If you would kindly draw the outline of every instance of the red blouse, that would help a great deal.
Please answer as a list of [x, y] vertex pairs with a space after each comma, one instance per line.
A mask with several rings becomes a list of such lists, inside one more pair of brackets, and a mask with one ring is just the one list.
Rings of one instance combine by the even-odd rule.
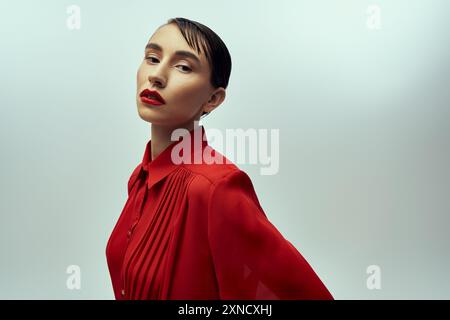
[[[212, 163], [204, 159], [221, 158], [230, 161], [207, 144], [204, 126], [190, 131], [191, 163], [176, 164], [171, 159], [172, 151], [184, 139], [176, 140], [151, 161], [151, 141], [147, 143], [142, 162], [135, 168], [128, 182], [128, 198], [106, 246], [107, 262], [116, 299], [289, 299], [334, 299], [330, 293], [305, 259], [268, 219], [261, 207], [249, 176], [232, 163]], [[194, 142], [197, 134], [206, 140]], [[193, 162], [200, 155], [202, 163]]]

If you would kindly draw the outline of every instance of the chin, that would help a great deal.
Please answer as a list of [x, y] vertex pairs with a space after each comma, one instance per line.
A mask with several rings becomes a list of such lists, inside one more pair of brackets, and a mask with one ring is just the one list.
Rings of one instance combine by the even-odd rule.
[[139, 117], [143, 120], [147, 122], [153, 123], [157, 123], [161, 121], [161, 115], [159, 115], [157, 111], [144, 105], [138, 104], [138, 111]]
[[140, 118], [145, 121], [152, 124], [162, 126], [170, 126], [171, 124], [171, 120], [167, 119], [167, 115], [165, 115], [157, 110], [142, 105], [138, 105], [138, 113]]

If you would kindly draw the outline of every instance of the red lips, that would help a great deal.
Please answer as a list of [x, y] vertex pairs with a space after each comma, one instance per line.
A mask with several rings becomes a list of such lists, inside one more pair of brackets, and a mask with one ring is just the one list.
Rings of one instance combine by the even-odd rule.
[[165, 104], [165, 100], [163, 98], [157, 91], [146, 89], [145, 89], [140, 93], [141, 101], [142, 101], [149, 104], [158, 105]]

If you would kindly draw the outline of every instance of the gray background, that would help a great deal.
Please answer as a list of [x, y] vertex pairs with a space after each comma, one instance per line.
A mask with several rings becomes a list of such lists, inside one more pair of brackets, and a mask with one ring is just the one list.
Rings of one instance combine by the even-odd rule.
[[[206, 128], [253, 128], [280, 129], [280, 172], [275, 176], [261, 176], [258, 165], [240, 165], [250, 175], [261, 203], [270, 220], [299, 250], [310, 263], [336, 299], [450, 299], [449, 200], [450, 177], [449, 158], [450, 2], [445, 0], [349, 1], [91, 1], [29, 1], [0, 2], [1, 76], [1, 148], [0, 299], [114, 299], [105, 256], [106, 243], [126, 200], [126, 185], [132, 170], [141, 160], [145, 145], [150, 137], [150, 125], [138, 117], [135, 100], [136, 72], [143, 56], [143, 48], [155, 29], [171, 17], [182, 16], [204, 23], [220, 35], [229, 48], [234, 62], [226, 101], [203, 121]], [[73, 264], [81, 267], [81, 290], [69, 290], [66, 286], [66, 267]], [[68, 30], [66, 9], [71, 3], [81, 7], [81, 30]], [[377, 264], [381, 269], [381, 290], [368, 290], [366, 267]], [[381, 30], [367, 28], [367, 6], [376, 3], [381, 9]]]

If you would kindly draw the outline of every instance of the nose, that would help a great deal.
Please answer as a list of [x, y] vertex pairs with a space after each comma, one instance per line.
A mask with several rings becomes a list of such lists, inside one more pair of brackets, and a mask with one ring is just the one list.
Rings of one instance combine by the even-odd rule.
[[165, 80], [159, 75], [154, 72], [151, 74], [149, 74], [148, 79], [150, 83], [160, 87], [164, 87], [165, 85]]

